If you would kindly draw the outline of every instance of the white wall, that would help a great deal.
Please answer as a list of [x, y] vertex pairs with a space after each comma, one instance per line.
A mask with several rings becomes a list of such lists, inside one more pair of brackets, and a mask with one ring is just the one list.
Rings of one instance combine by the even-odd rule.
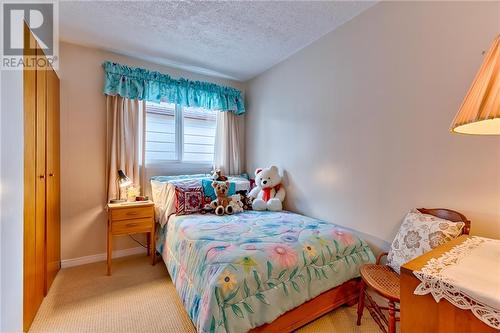
[[0, 139], [0, 156], [1, 160], [0, 175], [0, 252], [1, 256], [0, 263], [0, 302], [1, 332], [22, 332], [23, 298], [23, 175], [24, 150], [23, 129], [23, 71], [3, 71], [0, 78], [1, 82]]
[[[106, 202], [105, 171], [105, 147], [106, 109], [105, 98], [103, 94], [104, 78], [102, 63], [108, 60], [132, 66], [136, 66], [169, 74], [174, 77], [184, 77], [189, 79], [213, 82], [219, 84], [232, 86], [243, 91], [245, 86], [238, 82], [191, 73], [96, 49], [63, 42], [60, 46], [61, 122], [61, 255], [63, 260], [104, 253], [106, 249], [106, 212], [104, 208]], [[193, 173], [207, 170], [168, 167], [160, 170], [149, 170], [147, 176], [158, 174]], [[114, 250], [137, 247], [137, 244], [126, 237], [114, 237]]]
[[249, 82], [247, 88], [248, 111], [246, 124], [247, 166], [249, 170], [275, 163], [285, 170], [288, 194], [286, 204], [289, 209], [355, 229], [387, 242], [392, 240], [405, 213], [412, 207], [444, 207], [458, 210], [472, 219], [472, 233], [500, 239], [500, 137], [463, 136], [449, 134], [449, 126], [482, 61], [482, 53], [500, 31], [500, 2], [384, 2], [376, 5], [344, 25]]

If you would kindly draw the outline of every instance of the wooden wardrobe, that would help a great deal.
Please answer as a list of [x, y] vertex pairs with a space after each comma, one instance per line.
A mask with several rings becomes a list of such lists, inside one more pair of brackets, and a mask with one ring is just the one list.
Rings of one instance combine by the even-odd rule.
[[36, 56], [37, 62], [36, 69], [25, 67], [23, 71], [24, 115], [24, 301], [24, 331], [28, 330], [44, 297], [47, 293], [60, 267], [60, 156], [59, 141], [60, 137], [59, 122], [59, 79], [56, 73], [49, 65], [41, 49], [37, 47], [36, 52], [30, 49], [37, 44], [30, 30], [25, 26], [24, 34], [25, 48], [25, 62], [28, 58]]

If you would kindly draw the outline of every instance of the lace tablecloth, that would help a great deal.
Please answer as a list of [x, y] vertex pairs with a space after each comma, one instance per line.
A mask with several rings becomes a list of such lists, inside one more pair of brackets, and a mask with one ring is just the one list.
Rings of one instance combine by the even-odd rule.
[[431, 293], [437, 303], [443, 298], [459, 308], [472, 311], [477, 318], [493, 328], [500, 330], [500, 241], [481, 237], [471, 237], [442, 255], [441, 257], [432, 259], [419, 271], [414, 271], [415, 276], [421, 281], [413, 293], [417, 295], [424, 295]]

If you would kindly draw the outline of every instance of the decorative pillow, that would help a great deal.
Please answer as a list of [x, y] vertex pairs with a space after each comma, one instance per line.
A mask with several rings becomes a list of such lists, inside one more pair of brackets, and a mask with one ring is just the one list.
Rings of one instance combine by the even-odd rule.
[[[215, 200], [216, 199], [216, 195], [212, 185], [213, 180], [211, 179], [202, 179], [202, 185], [205, 196], [211, 198], [211, 200]], [[235, 191], [236, 185], [234, 182], [230, 182], [229, 190], [228, 191], [227, 196], [235, 195]]]
[[462, 222], [453, 222], [430, 215], [421, 213], [416, 209], [410, 211], [406, 216], [392, 244], [388, 255], [387, 264], [398, 273], [400, 273], [400, 267], [407, 262], [456, 237], [460, 235], [465, 224]]
[[176, 215], [184, 215], [196, 213], [200, 212], [203, 207], [204, 197], [202, 187], [175, 187], [176, 203]]

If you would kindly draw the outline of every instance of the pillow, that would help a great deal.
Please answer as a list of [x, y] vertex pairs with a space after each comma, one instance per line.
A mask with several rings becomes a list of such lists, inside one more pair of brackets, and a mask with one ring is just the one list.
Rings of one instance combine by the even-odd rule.
[[242, 173], [239, 175], [230, 175], [229, 178], [243, 178], [247, 180], [251, 179], [250, 178], [248, 174], [246, 173]]
[[[228, 176], [229, 186], [229, 190], [226, 196], [232, 196], [238, 191], [250, 191], [250, 181], [243, 176]], [[205, 196], [209, 197], [212, 201], [216, 199], [216, 195], [214, 190], [211, 185], [213, 180], [210, 178], [204, 178], [201, 182]]]
[[201, 187], [202, 182], [201, 180], [203, 179], [191, 178], [183, 178], [185, 179], [180, 179], [172, 180], [168, 182], [169, 184], [174, 186], [175, 187], [188, 188]]
[[406, 216], [392, 244], [388, 256], [387, 263], [395, 272], [400, 273], [400, 267], [407, 262], [454, 238], [459, 236], [465, 224], [462, 222], [453, 222], [430, 215], [421, 213], [417, 210], [411, 210]]
[[204, 197], [203, 195], [203, 191], [201, 187], [175, 187], [175, 194], [176, 198], [175, 203], [176, 211], [176, 215], [184, 215], [196, 213], [200, 212], [203, 207], [203, 201]]
[[[215, 190], [213, 189], [212, 184], [213, 180], [211, 179], [202, 179], [202, 185], [203, 191], [205, 196], [210, 198], [211, 200], [215, 200], [216, 198]], [[235, 184], [234, 182], [230, 182], [229, 190], [228, 191], [227, 196], [230, 196], [235, 194]]]

